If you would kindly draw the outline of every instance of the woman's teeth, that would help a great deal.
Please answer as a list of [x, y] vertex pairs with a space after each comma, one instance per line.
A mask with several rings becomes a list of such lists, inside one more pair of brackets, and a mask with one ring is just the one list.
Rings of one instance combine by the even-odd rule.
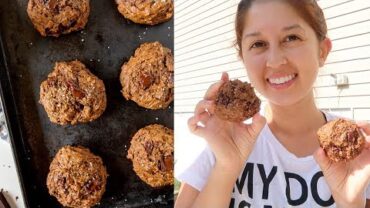
[[291, 80], [296, 77], [295, 73], [294, 75], [289, 75], [284, 77], [276, 78], [269, 78], [268, 81], [273, 84], [282, 84], [287, 82]]

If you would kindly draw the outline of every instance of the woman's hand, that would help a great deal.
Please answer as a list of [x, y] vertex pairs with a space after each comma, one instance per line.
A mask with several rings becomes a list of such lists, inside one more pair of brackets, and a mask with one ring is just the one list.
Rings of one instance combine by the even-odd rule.
[[216, 157], [216, 164], [228, 171], [234, 171], [238, 176], [254, 146], [256, 139], [267, 121], [258, 112], [253, 118], [252, 124], [245, 124], [242, 122], [231, 122], [219, 119], [218, 117], [214, 115], [215, 101], [218, 90], [224, 82], [228, 81], [228, 77], [227, 73], [223, 73], [220, 81], [214, 84], [209, 88], [204, 97], [197, 105], [195, 109], [194, 116], [188, 120], [188, 126], [192, 133], [204, 138], [208, 143]]
[[330, 161], [321, 147], [315, 154], [315, 158], [322, 170], [325, 178], [332, 192], [333, 197], [338, 207], [365, 207], [366, 200], [365, 193], [367, 188], [369, 184], [370, 172], [370, 124], [363, 122], [356, 123], [363, 131], [366, 135], [365, 138], [366, 142], [365, 147], [361, 154], [354, 159], [346, 162], [341, 162], [335, 163]]

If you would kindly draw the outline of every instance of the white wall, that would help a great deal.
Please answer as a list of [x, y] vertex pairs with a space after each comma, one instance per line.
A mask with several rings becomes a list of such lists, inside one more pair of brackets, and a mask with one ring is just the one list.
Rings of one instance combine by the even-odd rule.
[[[201, 99], [209, 85], [219, 79], [222, 71], [228, 71], [231, 77], [248, 81], [245, 70], [238, 58], [233, 46], [234, 36], [234, 21], [236, 9], [239, 0], [175, 0], [175, 114], [192, 112], [196, 103]], [[321, 71], [315, 85], [317, 103], [320, 108], [327, 109], [357, 120], [370, 120], [370, 0], [319, 0], [318, 4], [322, 7], [326, 17], [329, 30], [329, 36], [333, 42], [333, 48], [326, 64]], [[335, 83], [334, 76], [347, 75], [350, 84], [344, 88], [338, 88]]]

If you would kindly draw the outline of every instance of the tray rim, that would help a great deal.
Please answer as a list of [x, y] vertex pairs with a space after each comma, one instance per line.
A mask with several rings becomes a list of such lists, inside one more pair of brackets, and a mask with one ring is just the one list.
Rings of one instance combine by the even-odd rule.
[[[25, 162], [27, 153], [26, 153], [25, 149], [19, 145], [23, 145], [24, 148], [23, 139], [15, 140], [15, 137], [23, 138], [18, 115], [19, 115], [15, 107], [15, 101], [13, 92], [13, 88], [9, 77], [7, 61], [7, 57], [6, 47], [3, 38], [2, 30], [0, 28], [0, 94], [7, 127], [8, 129], [9, 142], [11, 146], [12, 152], [13, 157], [15, 162], [17, 175], [18, 177], [22, 195], [24, 200], [23, 202], [26, 207], [29, 207], [29, 201], [27, 193], [31, 190], [27, 190], [26, 182], [24, 172], [27, 168], [27, 163]], [[21, 163], [25, 164], [22, 167]]]

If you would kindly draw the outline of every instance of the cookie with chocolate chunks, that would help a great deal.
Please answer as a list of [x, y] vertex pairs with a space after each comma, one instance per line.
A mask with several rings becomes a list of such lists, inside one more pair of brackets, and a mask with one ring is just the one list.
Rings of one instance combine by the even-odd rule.
[[87, 69], [84, 64], [79, 61], [71, 61], [69, 62], [56, 62], [54, 69], [48, 76], [46, 80], [41, 83], [40, 90], [40, 102], [44, 107], [51, 122], [56, 123], [61, 125], [83, 123], [93, 121], [102, 115], [106, 107], [106, 95], [104, 83]]
[[352, 160], [360, 154], [364, 148], [365, 144], [365, 138], [357, 125], [353, 122], [349, 120], [339, 118], [329, 122], [320, 128], [317, 133], [319, 139], [320, 145], [323, 149], [330, 160], [336, 162]]
[[66, 34], [83, 29], [87, 23], [90, 11], [90, 4], [89, 0], [29, 0], [28, 2], [27, 13], [35, 28], [42, 36], [52, 36], [57, 37], [63, 34]]
[[256, 95], [252, 87], [249, 83], [238, 80], [234, 80], [232, 81], [228, 81], [222, 84], [223, 85], [219, 88], [215, 102], [215, 115], [224, 120], [235, 122], [240, 122], [250, 118], [258, 112], [260, 111], [260, 107], [261, 101]]
[[118, 6], [118, 10], [125, 18], [129, 19], [134, 22], [139, 24], [154, 25], [167, 21], [172, 18], [174, 11], [174, 5], [173, 0], [115, 0]]
[[174, 139], [173, 130], [158, 124], [153, 124], [140, 129], [132, 138], [130, 147], [128, 151], [127, 158], [132, 160], [134, 170], [141, 180], [142, 180], [149, 185], [156, 188], [168, 185], [173, 185], [174, 181], [173, 171], [174, 159]]
[[140, 47], [136, 49], [134, 56], [131, 57], [128, 62], [124, 63], [120, 76], [120, 80], [122, 87], [122, 95], [128, 100], [132, 100], [140, 106], [150, 109], [165, 109], [173, 101], [174, 95], [174, 73], [173, 56], [170, 50], [162, 45], [158, 42], [153, 42], [149, 43], [143, 43]]
[[101, 158], [91, 153], [89, 149], [80, 146], [78, 147], [66, 146], [60, 149], [51, 163], [49, 170], [50, 170], [47, 177], [47, 185], [49, 194], [57, 198], [58, 201], [65, 207], [87, 208], [96, 205], [101, 199], [105, 191], [108, 174]]

